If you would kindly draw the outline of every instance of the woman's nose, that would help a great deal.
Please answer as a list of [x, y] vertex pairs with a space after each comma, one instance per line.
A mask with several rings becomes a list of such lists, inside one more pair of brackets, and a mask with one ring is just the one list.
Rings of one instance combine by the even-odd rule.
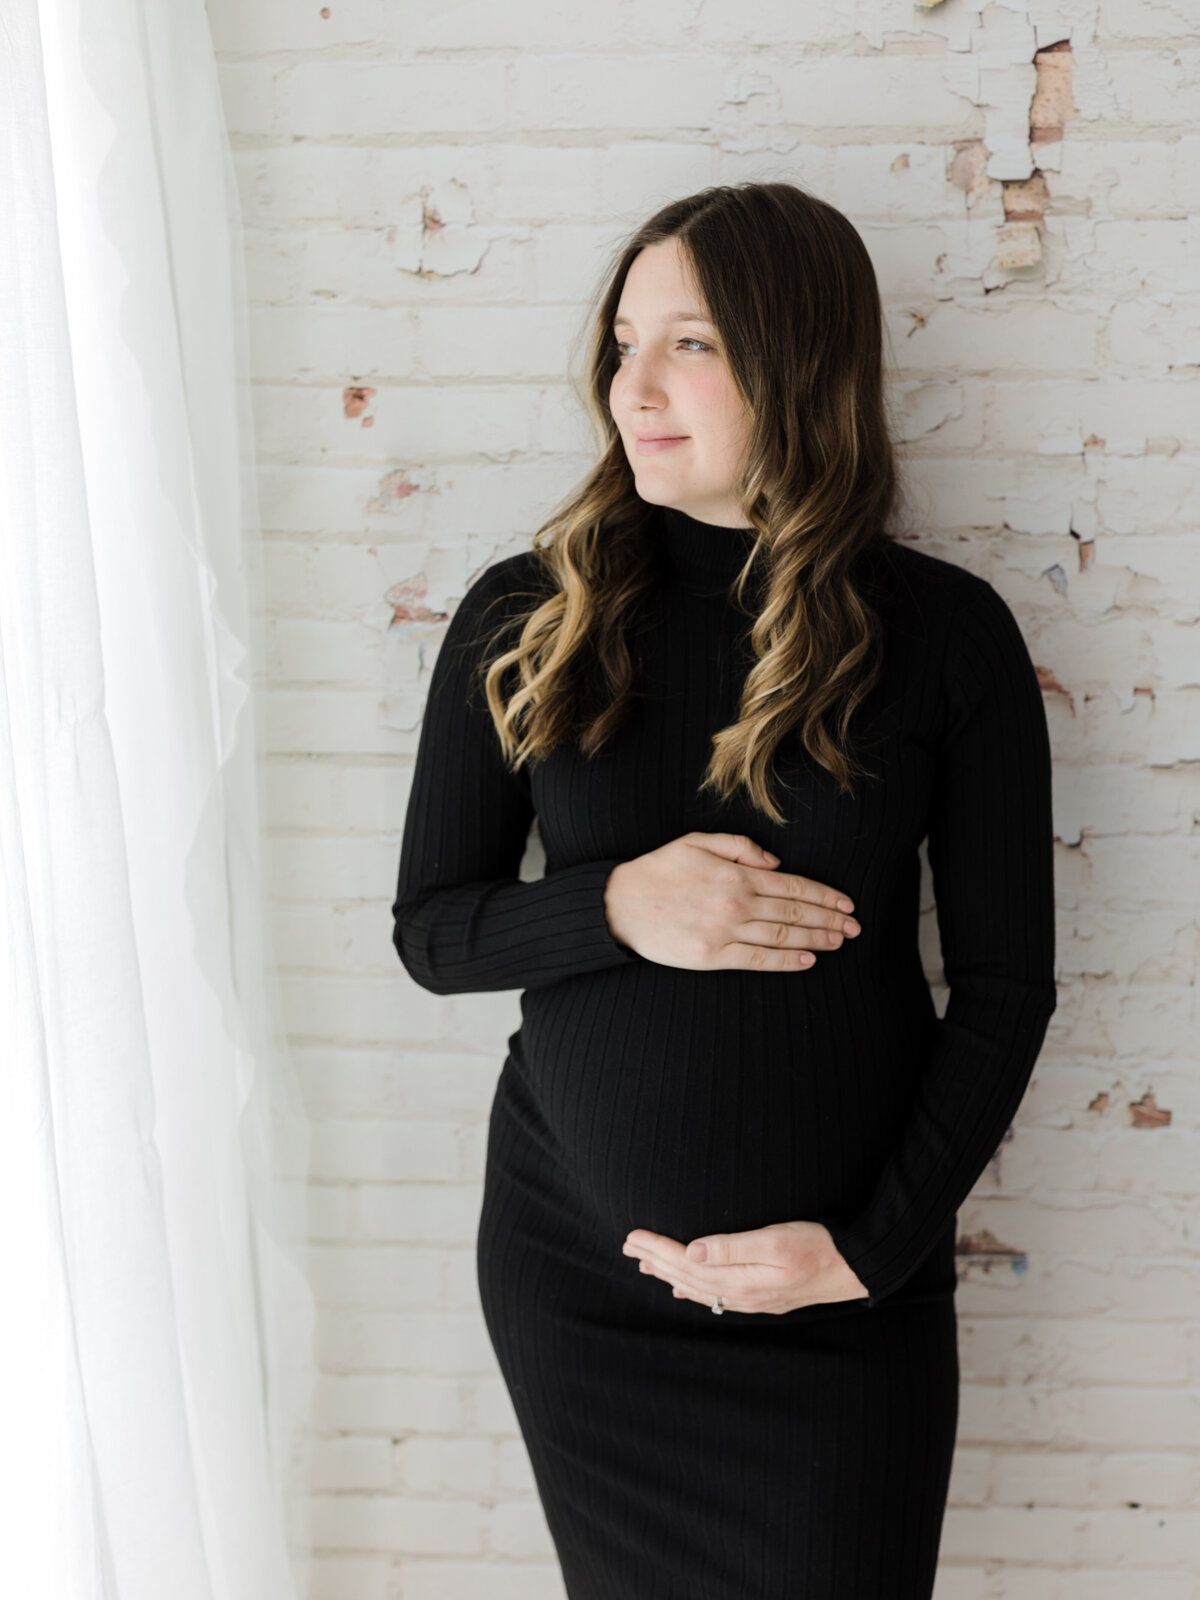
[[635, 356], [628, 359], [622, 369], [624, 380], [624, 391], [627, 402], [634, 407], [642, 405], [661, 405], [664, 397], [660, 374], [656, 366], [646, 358]]

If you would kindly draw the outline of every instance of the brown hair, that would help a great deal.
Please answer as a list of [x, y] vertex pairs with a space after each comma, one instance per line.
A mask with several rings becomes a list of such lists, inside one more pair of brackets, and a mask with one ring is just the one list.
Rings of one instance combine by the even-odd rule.
[[[883, 527], [899, 496], [882, 384], [882, 314], [873, 266], [857, 230], [837, 209], [788, 182], [710, 187], [661, 208], [620, 248], [592, 303], [583, 400], [600, 436], [601, 459], [533, 537], [547, 583], [534, 608], [513, 619], [520, 636], [485, 665], [485, 694], [505, 755], [514, 768], [572, 738], [586, 756], [597, 752], [623, 719], [637, 688], [628, 641], [657, 578], [648, 519], [659, 511], [641, 499], [607, 399], [618, 360], [613, 321], [629, 267], [642, 248], [676, 237], [715, 326], [751, 428], [736, 494], [758, 538], [731, 591], [741, 606], [752, 577], [762, 596], [748, 634], [755, 659], [746, 676], [737, 721], [718, 732], [701, 786], [727, 799], [741, 783], [755, 806], [777, 822], [784, 820], [771, 794], [772, 755], [783, 736], [795, 726], [806, 750], [846, 791], [862, 768], [848, 750], [850, 719], [879, 676], [878, 619], [853, 572], [860, 553], [890, 540]], [[501, 688], [509, 673], [516, 675], [511, 694]]]

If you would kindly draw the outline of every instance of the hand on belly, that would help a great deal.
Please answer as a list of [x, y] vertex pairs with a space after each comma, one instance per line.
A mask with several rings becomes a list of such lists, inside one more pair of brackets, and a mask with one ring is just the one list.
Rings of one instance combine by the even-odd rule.
[[621, 1248], [624, 1254], [640, 1258], [640, 1269], [674, 1285], [674, 1298], [688, 1298], [711, 1307], [718, 1294], [725, 1310], [777, 1314], [815, 1304], [866, 1298], [869, 1293], [837, 1249], [827, 1229], [821, 1223], [792, 1221], [741, 1232], [711, 1234], [687, 1244], [645, 1229], [632, 1229]]

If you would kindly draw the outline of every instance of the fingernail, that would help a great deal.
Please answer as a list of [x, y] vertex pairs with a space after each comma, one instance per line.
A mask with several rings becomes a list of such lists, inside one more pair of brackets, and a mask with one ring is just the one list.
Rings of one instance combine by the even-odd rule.
[[692, 1259], [696, 1261], [706, 1261], [708, 1252], [706, 1244], [701, 1241], [693, 1241], [687, 1248], [686, 1254]]
[[850, 899], [843, 897], [838, 900], [837, 904], [837, 908], [844, 911], [853, 911], [853, 903]]
[[777, 864], [779, 864], [781, 858], [769, 851], [764, 851], [763, 853], [765, 858]]

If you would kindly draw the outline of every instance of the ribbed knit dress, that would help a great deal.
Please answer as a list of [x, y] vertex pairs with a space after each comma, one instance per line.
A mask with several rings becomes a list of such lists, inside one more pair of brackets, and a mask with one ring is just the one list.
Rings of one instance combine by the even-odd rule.
[[[648, 523], [659, 569], [651, 604], [629, 640], [640, 679], [634, 713], [596, 757], [567, 744], [516, 774], [508, 772], [475, 673], [502, 618], [546, 584], [533, 551], [501, 559], [473, 583], [452, 617], [434, 665], [406, 815], [394, 912], [396, 951], [413, 980], [436, 994], [523, 989], [492, 1105], [476, 1255], [486, 1325], [522, 1431], [570, 1600], [927, 1600], [932, 1590], [958, 1414], [954, 1215], [1003, 1138], [1025, 1089], [1055, 1004], [1050, 750], [1037, 674], [1009, 606], [983, 578], [892, 539], [862, 560], [862, 584], [884, 624], [883, 676], [858, 713], [856, 751], [875, 776], [845, 796], [791, 733], [776, 752], [777, 826], [740, 796], [725, 805], [697, 791], [715, 732], [736, 719], [751, 620], [730, 592], [755, 536], [657, 508]], [[851, 896], [862, 932], [795, 973], [681, 969], [647, 960], [612, 937], [602, 897], [611, 868], [691, 831], [743, 833], [782, 858], [778, 871], [808, 875]], [[681, 1241], [796, 1219], [824, 1222], [870, 1297], [772, 1313], [711, 1313], [621, 1253], [628, 1230], [643, 1227]], [[949, 998], [939, 1019], [918, 949], [920, 845], [926, 838]], [[535, 814], [547, 861], [541, 880], [517, 875]]]

